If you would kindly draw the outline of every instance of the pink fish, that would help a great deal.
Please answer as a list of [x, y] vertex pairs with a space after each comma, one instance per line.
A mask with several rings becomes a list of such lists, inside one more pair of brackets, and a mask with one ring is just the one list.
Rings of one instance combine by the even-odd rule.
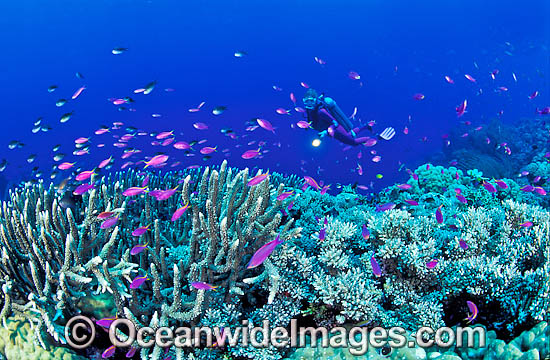
[[217, 147], [211, 147], [207, 146], [202, 148], [201, 148], [199, 152], [204, 155], [207, 155], [212, 153], [216, 151]]
[[179, 219], [189, 208], [189, 202], [186, 203], [186, 204], [178, 208], [173, 214], [171, 218], [172, 223], [173, 222]]
[[156, 196], [152, 195], [153, 196], [157, 199], [155, 200], [161, 201], [169, 199], [173, 194], [175, 194], [179, 185], [177, 185], [177, 186], [171, 189], [165, 190], [160, 190]]
[[330, 185], [326, 185], [322, 187], [320, 191], [320, 195], [324, 195], [330, 188]]
[[275, 133], [275, 130], [271, 123], [267, 120], [258, 118], [256, 120], [260, 127], [261, 127], [264, 129], [272, 132]]
[[272, 88], [276, 91], [282, 91], [283, 89], [275, 85], [273, 85]]
[[423, 100], [425, 97], [425, 95], [420, 93], [416, 93], [418, 94], [413, 95], [413, 99], [418, 100]]
[[321, 241], [325, 240], [326, 236], [326, 228], [322, 228], [319, 232], [318, 240], [319, 239]]
[[311, 122], [303, 121], [303, 120], [296, 123], [298, 124], [296, 124], [299, 128], [304, 129], [310, 128], [311, 124]]
[[101, 135], [107, 133], [105, 132], [109, 132], [109, 128], [101, 128], [97, 130], [94, 133], [97, 135]]
[[204, 123], [200, 122], [198, 122], [193, 124], [193, 127], [198, 130], [206, 130], [208, 129], [208, 125]]
[[409, 134], [409, 130], [407, 126], [405, 126], [405, 128], [403, 130], [403, 134], [408, 135]]
[[519, 226], [523, 227], [528, 228], [532, 226], [533, 226], [533, 222], [530, 221], [526, 221], [528, 222], [525, 222], [519, 225]]
[[468, 74], [463, 75], [466, 76], [464, 77], [470, 81], [475, 83], [476, 81], [477, 80], [470, 75]]
[[350, 71], [348, 74], [348, 77], [353, 80], [359, 80], [361, 78], [359, 74], [358, 73], [354, 71]]
[[250, 180], [248, 181], [247, 186], [252, 187], [250, 186], [255, 186], [261, 183], [269, 176], [269, 172], [265, 172], [267, 173], [257, 175]]
[[539, 195], [543, 195], [541, 196], [547, 195], [547, 192], [541, 187], [534, 187], [534, 192], [535, 192]]
[[439, 224], [443, 223], [443, 215], [441, 210], [442, 206], [441, 204], [436, 210], [435, 216], [436, 214], [436, 220]]
[[457, 194], [456, 197], [462, 204], [467, 204], [467, 200], [463, 195]]
[[83, 86], [76, 90], [76, 91], [72, 96], [72, 98], [73, 100], [77, 98], [86, 88], [87, 87]]
[[131, 255], [135, 255], [140, 253], [146, 249], [148, 244], [149, 243], [144, 243], [146, 244], [140, 244], [136, 245], [131, 249], [130, 253]]
[[112, 104], [117, 105], [121, 105], [127, 103], [127, 100], [123, 99], [113, 99], [112, 102]]
[[395, 208], [396, 205], [397, 204], [389, 202], [391, 203], [386, 203], [381, 205], [377, 205], [376, 207], [376, 211], [378, 212], [382, 212], [391, 210]]
[[288, 115], [290, 114], [290, 110], [287, 110], [283, 108], [277, 108], [276, 111], [277, 113], [282, 115], [284, 114]]
[[130, 289], [137, 289], [147, 280], [149, 280], [147, 276], [147, 275], [143, 276], [139, 276], [133, 279], [133, 280], [130, 285]]
[[445, 76], [445, 80], [450, 84], [454, 84], [454, 80], [449, 77], [450, 76]]
[[476, 305], [472, 302], [470, 301], [468, 301], [466, 302], [470, 312], [472, 313], [468, 314], [468, 317], [463, 320], [468, 320], [468, 324], [469, 323], [476, 319], [476, 318], [478, 314], [478, 309]]
[[377, 162], [376, 163], [381, 161], [381, 156], [377, 155], [375, 156], [371, 159], [373, 162]]
[[428, 269], [432, 269], [436, 267], [435, 266], [439, 263], [438, 262], [437, 260], [433, 260], [429, 261], [426, 265], [426, 266]]
[[491, 193], [496, 193], [497, 191], [497, 189], [490, 183], [484, 180], [482, 184], [485, 189]]
[[293, 109], [297, 112], [302, 113], [306, 113], [306, 110], [304, 108], [300, 107], [296, 107]]
[[278, 201], [282, 201], [288, 198], [289, 197], [294, 195], [294, 191], [293, 190], [291, 191], [284, 192], [277, 196], [276, 200]]
[[301, 82], [300, 85], [305, 88], [307, 88], [305, 89], [309, 88], [309, 85], [307, 83], [303, 82]]
[[373, 273], [376, 277], [380, 277], [381, 275], [381, 269], [377, 261], [374, 257], [375, 256], [371, 256], [370, 261]]
[[78, 181], [83, 181], [89, 179], [93, 174], [94, 176], [94, 170], [89, 170], [91, 171], [84, 171], [78, 174], [75, 178]]
[[522, 187], [521, 186], [520, 190], [526, 192], [533, 192], [535, 188], [531, 185], [527, 185]]
[[304, 176], [305, 183], [310, 186], [318, 190], [321, 188], [319, 184], [316, 181], [316, 180], [309, 176]]
[[363, 175], [363, 170], [361, 164], [358, 163], [357, 166], [357, 171], [358, 175], [361, 175], [359, 176]]
[[74, 166], [75, 163], [64, 162], [59, 165], [58, 164], [58, 169], [63, 170], [67, 170]]
[[83, 144], [89, 141], [90, 138], [80, 137], [76, 139], [75, 138], [75, 143], [78, 144]]
[[467, 243], [464, 240], [460, 239], [459, 241], [459, 245], [462, 249], [466, 250], [468, 247]]
[[283, 240], [281, 240], [279, 234], [275, 239], [265, 244], [256, 251], [253, 255], [248, 264], [246, 268], [249, 269], [254, 268], [262, 264], [267, 258], [275, 249], [277, 246], [283, 242]]
[[323, 59], [316, 57], [314, 58], [317, 63], [321, 65], [325, 65], [326, 63]]
[[101, 212], [101, 213], [97, 215], [97, 218], [102, 220], [105, 219], [109, 218], [115, 214], [115, 213], [111, 211], [107, 211], [105, 212]]
[[131, 187], [125, 190], [122, 194], [124, 196], [134, 196], [139, 195], [146, 192], [147, 186], [143, 187]]
[[294, 104], [295, 106], [296, 104], [296, 100], [297, 102], [295, 95], [292, 93], [290, 93], [290, 99]]
[[241, 156], [244, 159], [252, 159], [258, 157], [260, 154], [260, 149], [256, 149], [258, 150], [248, 150], [244, 152]]
[[102, 354], [102, 358], [108, 358], [115, 354], [116, 348], [114, 345], [112, 345], [106, 349]]
[[112, 323], [113, 322], [119, 318], [116, 315], [115, 317], [105, 318], [99, 319], [101, 320], [96, 320], [96, 325], [100, 326], [104, 328], [109, 329], [109, 328]]
[[182, 150], [190, 149], [192, 147], [187, 142], [183, 141], [180, 141], [175, 143], [174, 142], [173, 146], [175, 149]]
[[398, 184], [400, 185], [396, 185], [396, 187], [402, 190], [407, 190], [412, 188], [412, 185], [408, 184]]
[[127, 357], [125, 358], [133, 358], [137, 350], [137, 347], [131, 347], [128, 351], [125, 356]]
[[467, 102], [466, 98], [463, 102], [463, 103], [456, 107], [457, 118], [458, 117], [460, 117], [466, 113]]
[[535, 98], [539, 95], [539, 92], [538, 91], [534, 91], [528, 98], [531, 100]]
[[94, 188], [94, 185], [92, 184], [82, 184], [78, 186], [73, 192], [74, 195], [81, 195], [85, 193]]
[[204, 282], [191, 282], [191, 285], [195, 288], [199, 290], [212, 290], [217, 291], [216, 289], [220, 286], [214, 286]]
[[168, 160], [169, 156], [168, 155], [164, 155], [160, 154], [162, 155], [157, 155], [152, 158], [148, 161], [144, 161], [146, 165], [144, 168], [144, 169], [150, 166], [157, 166], [163, 164]]
[[362, 227], [362, 236], [364, 240], [368, 240], [370, 237], [370, 232], [365, 224], [363, 224]]
[[404, 201], [408, 204], [412, 206], [417, 206], [419, 203], [416, 201], [412, 199], [405, 199]]
[[362, 144], [367, 147], [371, 147], [377, 144], [377, 139], [376, 138], [372, 138], [368, 137]]
[[132, 232], [132, 236], [138, 237], [142, 235], [148, 231], [150, 226], [150, 224], [146, 226], [139, 227]]
[[99, 163], [98, 168], [102, 169], [103, 168], [107, 166], [111, 161], [112, 160], [112, 156], [110, 156], [110, 157], [100, 162], [100, 165]]
[[165, 139], [171, 136], [172, 136], [174, 131], [173, 130], [168, 132], [169, 131], [160, 132], [156, 137], [157, 140], [160, 140]]
[[100, 226], [100, 229], [105, 229], [109, 228], [113, 226], [117, 223], [119, 218], [117, 217], [112, 217], [102, 222]]

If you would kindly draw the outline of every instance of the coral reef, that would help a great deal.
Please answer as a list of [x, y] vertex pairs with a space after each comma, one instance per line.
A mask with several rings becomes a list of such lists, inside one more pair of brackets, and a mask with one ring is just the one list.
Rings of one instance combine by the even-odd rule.
[[[301, 184], [299, 178], [258, 172], [256, 177], [249, 177], [249, 171], [229, 168], [225, 162], [219, 167], [156, 174], [148, 172], [127, 171], [92, 180], [96, 187], [73, 204], [66, 202], [53, 186], [27, 185], [12, 192], [10, 202], [3, 202], [0, 215], [1, 277], [2, 294], [0, 320], [7, 326], [10, 316], [23, 316], [32, 327], [35, 344], [45, 349], [52, 340], [60, 348], [65, 343], [64, 322], [78, 313], [98, 319], [117, 315], [131, 320], [136, 328], [168, 326], [216, 326], [232, 329], [246, 321], [251, 328], [269, 319], [271, 328], [289, 326], [291, 319], [328, 328], [359, 323], [365, 326], [400, 326], [412, 332], [421, 326], [437, 327], [463, 325], [468, 313], [467, 300], [475, 303], [480, 311], [475, 320], [507, 338], [540, 321], [548, 321], [550, 304], [550, 212], [539, 205], [545, 204], [544, 195], [523, 188], [511, 179], [488, 179], [479, 171], [423, 165], [414, 171], [407, 183], [390, 187], [373, 198], [358, 196], [350, 186], [335, 196]], [[164, 359], [168, 354], [178, 359], [247, 358], [274, 360], [290, 355], [290, 349], [239, 347], [223, 347], [167, 350], [156, 347], [139, 351], [142, 359]], [[279, 235], [283, 241], [260, 266], [247, 268], [252, 254]], [[192, 287], [193, 282], [205, 283], [214, 289]]]

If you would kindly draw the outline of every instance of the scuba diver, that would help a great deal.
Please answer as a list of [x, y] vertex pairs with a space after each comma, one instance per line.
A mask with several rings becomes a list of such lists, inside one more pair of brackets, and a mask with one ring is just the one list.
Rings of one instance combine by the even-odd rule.
[[[349, 118], [343, 112], [332, 98], [323, 96], [324, 94], [318, 95], [314, 89], [308, 89], [303, 98], [303, 102], [306, 109], [307, 120], [311, 123], [311, 127], [319, 132], [321, 138], [328, 134], [332, 137], [347, 145], [358, 146], [368, 141], [370, 137], [356, 137], [359, 133], [366, 129], [372, 131], [372, 127], [367, 125], [360, 128], [354, 128]], [[394, 128], [386, 128], [378, 137], [387, 140], [391, 139], [395, 134]]]

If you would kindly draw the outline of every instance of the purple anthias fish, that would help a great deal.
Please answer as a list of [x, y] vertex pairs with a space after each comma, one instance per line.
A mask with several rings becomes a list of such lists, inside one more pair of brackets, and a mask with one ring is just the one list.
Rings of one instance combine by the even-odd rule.
[[319, 232], [319, 240], [322, 241], [325, 239], [326, 235], [326, 228], [322, 228]]
[[526, 192], [533, 192], [535, 188], [531, 185], [527, 185], [522, 187], [521, 186], [520, 190]]
[[502, 189], [507, 189], [508, 187], [507, 183], [502, 180], [495, 180], [495, 182], [497, 185], [498, 186]]
[[484, 180], [482, 184], [485, 189], [491, 193], [493, 193], [497, 192], [497, 189], [490, 183], [485, 181]]
[[374, 257], [375, 256], [371, 256], [370, 261], [373, 273], [376, 277], [380, 277], [381, 275], [381, 269], [377, 261]]
[[126, 354], [126, 358], [132, 358], [135, 354], [137, 350], [137, 347], [131, 347]]
[[176, 188], [165, 190], [160, 190], [158, 194], [155, 196], [156, 200], [160, 201], [169, 199], [171, 196], [177, 192], [179, 185], [175, 187]]
[[462, 249], [466, 250], [468, 247], [467, 243], [464, 240], [460, 239], [459, 241], [459, 245]]
[[122, 194], [124, 196], [135, 196], [143, 193], [146, 192], [147, 187], [146, 186], [144, 187], [131, 187], [125, 190]]
[[191, 285], [195, 288], [199, 290], [212, 290], [217, 291], [218, 286], [214, 286], [207, 283], [201, 282], [192, 282]]
[[148, 174], [143, 180], [141, 186], [142, 187], [144, 188], [147, 187], [147, 186], [149, 182], [149, 180], [150, 178]]
[[363, 224], [362, 229], [362, 236], [364, 240], [368, 240], [370, 236], [370, 232], [365, 224]]
[[396, 185], [396, 187], [402, 190], [407, 190], [412, 188], [412, 185], [408, 184], [398, 184], [400, 185]]
[[116, 348], [114, 345], [112, 345], [106, 349], [102, 354], [102, 358], [108, 358], [115, 354]]
[[143, 226], [136, 229], [132, 232], [132, 236], [138, 237], [142, 235], [148, 231], [150, 226], [151, 225], [146, 225], [148, 226]]
[[78, 186], [73, 192], [74, 195], [81, 195], [85, 193], [94, 188], [94, 185], [92, 184], [82, 184]]
[[304, 176], [305, 183], [310, 186], [318, 190], [321, 188], [317, 182], [316, 181], [316, 180], [309, 176]]
[[416, 201], [412, 199], [405, 199], [404, 201], [408, 204], [412, 206], [416, 206], [420, 204]]
[[463, 195], [457, 194], [456, 197], [461, 203], [466, 204], [467, 204], [467, 200]]
[[429, 261], [426, 265], [426, 266], [428, 269], [432, 269], [436, 267], [435, 266], [439, 263], [438, 262], [437, 260], [433, 260]]
[[519, 226], [523, 227], [528, 228], [533, 226], [533, 222], [529, 221], [528, 221], [526, 222], [525, 222], [519, 225]]
[[439, 224], [443, 223], [443, 215], [441, 209], [442, 205], [440, 205], [436, 210], [435, 216], [436, 214], [436, 220]]
[[276, 200], [278, 201], [282, 201], [291, 196], [294, 195], [294, 191], [286, 191], [288, 192], [284, 192], [277, 196]]
[[543, 195], [547, 195], [547, 192], [541, 187], [534, 187], [534, 192], [535, 192], [540, 195], [545, 196]]
[[140, 253], [146, 249], [148, 244], [149, 243], [144, 243], [146, 244], [139, 244], [133, 247], [130, 252], [131, 255], [135, 255]]
[[476, 318], [478, 314], [478, 309], [476, 305], [472, 302], [471, 301], [467, 301], [467, 305], [470, 312], [470, 313], [466, 319], [464, 319], [469, 321], [467, 322], [471, 322], [476, 319]]
[[254, 177], [250, 180], [248, 181], [247, 186], [252, 187], [250, 186], [255, 186], [261, 183], [269, 176], [269, 172], [266, 172], [268, 173], [258, 175]]
[[109, 228], [113, 226], [117, 223], [119, 218], [117, 217], [112, 217], [102, 222], [100, 226], [100, 229], [105, 229]]
[[396, 204], [394, 203], [388, 203], [380, 205], [379, 204], [376, 208], [376, 211], [379, 212], [381, 212], [391, 210], [395, 208]]
[[247, 265], [247, 269], [255, 268], [263, 263], [267, 258], [275, 249], [275, 248], [284, 241], [280, 239], [280, 234], [275, 239], [267, 243], [257, 250], [252, 257]]
[[270, 131], [274, 133], [275, 133], [275, 130], [271, 123], [267, 120], [258, 118], [256, 120], [259, 126], [266, 130]]
[[110, 325], [119, 317], [113, 317], [109, 318], [103, 318], [99, 320], [95, 321], [97, 325], [107, 329], [109, 329]]
[[146, 274], [145, 276], [141, 276], [134, 278], [130, 285], [130, 289], [138, 289], [148, 278]]
[[186, 203], [186, 204], [178, 208], [173, 214], [171, 220], [173, 222], [179, 219], [189, 208], [189, 202]]

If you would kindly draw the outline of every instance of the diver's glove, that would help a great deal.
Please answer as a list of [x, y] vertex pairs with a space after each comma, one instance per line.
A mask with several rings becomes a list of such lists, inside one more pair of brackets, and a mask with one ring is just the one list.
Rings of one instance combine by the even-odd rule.
[[326, 136], [327, 134], [327, 130], [326, 130], [319, 132], [318, 135], [321, 139], [322, 138]]

